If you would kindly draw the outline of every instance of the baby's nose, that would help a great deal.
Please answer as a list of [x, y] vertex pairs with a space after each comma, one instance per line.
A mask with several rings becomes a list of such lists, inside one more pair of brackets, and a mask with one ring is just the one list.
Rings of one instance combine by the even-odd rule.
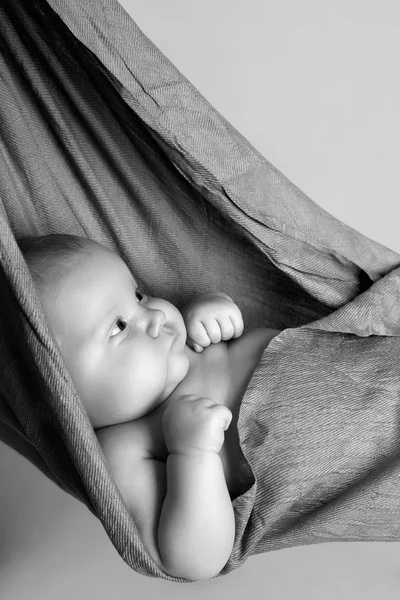
[[150, 322], [150, 335], [155, 338], [158, 337], [160, 330], [163, 326], [166, 320], [166, 314], [161, 310], [157, 309], [153, 309]]

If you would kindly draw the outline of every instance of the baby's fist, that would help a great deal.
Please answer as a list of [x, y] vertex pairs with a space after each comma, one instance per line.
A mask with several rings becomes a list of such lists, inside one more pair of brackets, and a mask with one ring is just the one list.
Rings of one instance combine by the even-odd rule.
[[219, 453], [224, 442], [224, 432], [228, 429], [232, 419], [232, 414], [229, 408], [211, 399], [193, 394], [184, 394], [169, 400], [162, 420], [162, 424], [165, 442], [169, 453], [191, 455], [206, 452], [212, 452]]
[[227, 341], [233, 338], [237, 338], [242, 335], [244, 328], [243, 318], [239, 308], [230, 297], [221, 292], [208, 292], [200, 295], [184, 307], [182, 311], [182, 315], [184, 319], [187, 331], [187, 344], [196, 351], [200, 352], [212, 343], [216, 344], [222, 341]]

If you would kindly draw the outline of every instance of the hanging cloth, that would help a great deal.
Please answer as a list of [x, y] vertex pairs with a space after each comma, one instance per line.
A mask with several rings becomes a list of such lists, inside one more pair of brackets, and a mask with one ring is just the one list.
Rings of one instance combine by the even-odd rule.
[[27, 458], [61, 488], [85, 504], [100, 521], [122, 559], [136, 572], [173, 581], [188, 581], [163, 573], [149, 556], [119, 492], [44, 315], [16, 240], [22, 236], [66, 233], [87, 236], [119, 253], [149, 295], [167, 299], [180, 309], [194, 296], [208, 290], [222, 290], [235, 300], [242, 312], [246, 328], [269, 327], [283, 330], [265, 350], [242, 398], [238, 424], [241, 458], [239, 473], [243, 492], [232, 500], [236, 525], [233, 551], [220, 576], [238, 567], [251, 555], [293, 546], [334, 541], [400, 541], [400, 384], [399, 255], [355, 231], [321, 209], [275, 168], [215, 110], [136, 25], [116, 0], [1, 0], [0, 17], [0, 439]]

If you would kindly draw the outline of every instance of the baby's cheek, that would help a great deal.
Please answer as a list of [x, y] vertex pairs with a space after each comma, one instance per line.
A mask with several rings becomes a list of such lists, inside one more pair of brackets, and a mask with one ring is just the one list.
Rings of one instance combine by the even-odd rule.
[[181, 334], [186, 333], [187, 329], [186, 322], [182, 315], [181, 315], [175, 320], [174, 324], [180, 332]]

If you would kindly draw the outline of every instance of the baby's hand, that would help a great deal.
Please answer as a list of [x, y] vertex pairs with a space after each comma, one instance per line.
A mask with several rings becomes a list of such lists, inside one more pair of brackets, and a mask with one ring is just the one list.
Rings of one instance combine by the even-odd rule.
[[239, 307], [227, 295], [220, 292], [211, 292], [202, 294], [192, 301], [187, 304], [181, 311], [184, 319], [187, 331], [187, 344], [194, 350], [198, 352], [202, 352], [204, 347], [208, 346], [212, 343], [217, 343], [242, 336], [244, 328], [243, 318]]
[[170, 400], [163, 416], [162, 425], [166, 445], [169, 452], [178, 454], [193, 455], [209, 451], [219, 453], [224, 442], [224, 433], [228, 428], [232, 419], [232, 414], [228, 407], [209, 398], [202, 397], [195, 394], [184, 394]]

